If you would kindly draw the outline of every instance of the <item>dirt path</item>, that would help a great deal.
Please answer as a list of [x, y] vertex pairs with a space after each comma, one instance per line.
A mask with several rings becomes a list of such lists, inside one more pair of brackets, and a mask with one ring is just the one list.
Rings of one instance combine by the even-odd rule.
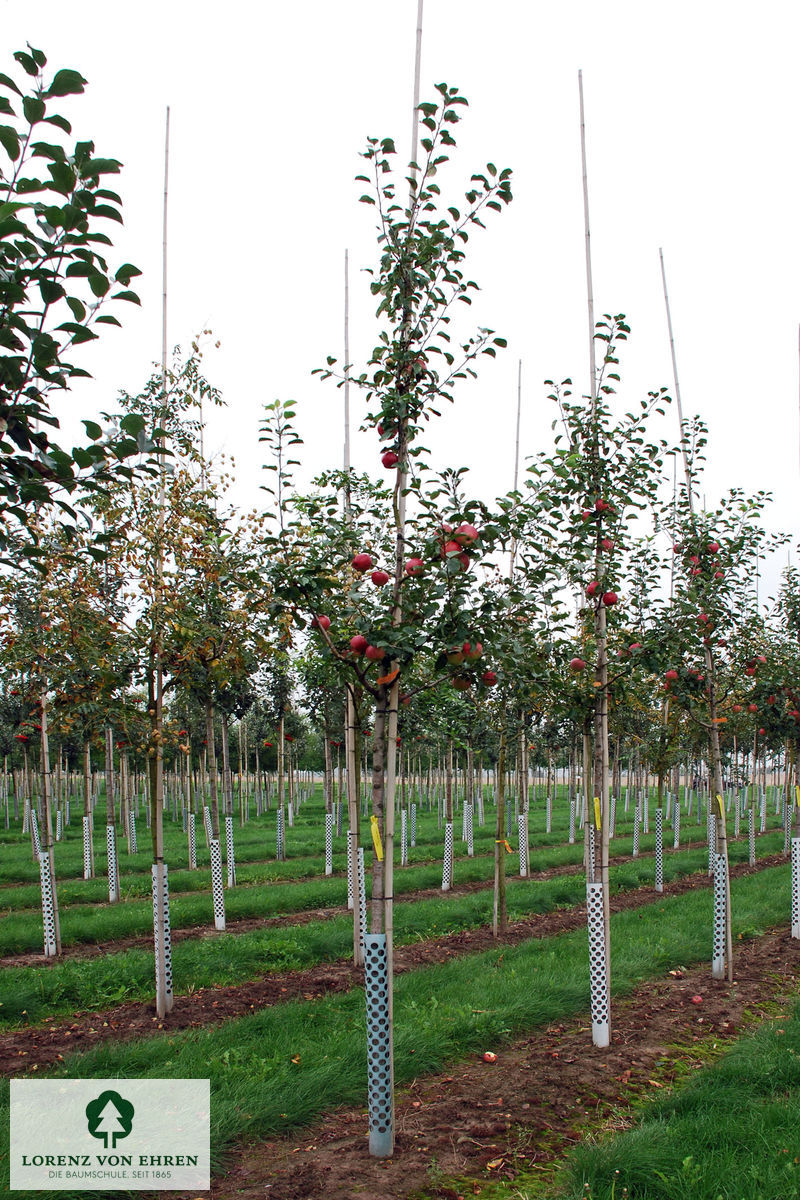
[[[160, 1023], [153, 1014], [152, 1002], [132, 1002], [106, 1010], [75, 1014], [71, 1020], [52, 1020], [29, 1028], [0, 1034], [0, 1076], [19, 1075], [53, 1064], [70, 1052], [94, 1047], [104, 1041], [128, 1039], [210, 1025], [294, 998], [317, 999], [332, 992], [341, 992], [362, 984], [364, 975], [348, 961], [341, 960], [298, 971], [274, 973], [240, 984], [204, 989], [176, 997], [174, 1011]], [[395, 971], [399, 974], [468, 953], [479, 952], [501, 944], [513, 945], [533, 937], [546, 937], [585, 927], [585, 906], [580, 906], [530, 917], [512, 924], [504, 937], [496, 940], [487, 926], [395, 948]], [[611, 896], [611, 912], [625, 911], [711, 884], [703, 872], [670, 884], [662, 897], [647, 887]], [[762, 859], [756, 869], [743, 864], [730, 868], [734, 877], [786, 862], [781, 854]]]

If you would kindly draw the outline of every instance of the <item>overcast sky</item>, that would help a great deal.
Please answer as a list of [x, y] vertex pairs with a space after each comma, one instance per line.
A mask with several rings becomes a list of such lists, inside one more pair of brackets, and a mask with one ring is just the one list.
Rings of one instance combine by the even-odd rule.
[[[712, 429], [706, 494], [710, 505], [731, 484], [776, 493], [767, 524], [798, 534], [798, 129], [800, 10], [782, 0], [753, 5], [727, 0], [615, 3], [425, 0], [421, 97], [441, 80], [458, 86], [471, 102], [442, 191], [457, 203], [470, 174], [488, 161], [514, 168], [514, 203], [472, 240], [467, 272], [482, 286], [471, 317], [508, 338], [509, 348], [466, 386], [428, 439], [436, 466], [469, 464], [474, 492], [487, 500], [511, 486], [518, 358], [523, 360], [523, 455], [547, 446], [552, 412], [542, 380], [570, 376], [586, 391], [588, 378], [577, 71], [582, 67], [585, 92], [596, 311], [625, 312], [633, 331], [622, 360], [623, 402], [672, 383], [658, 253], [665, 252], [685, 412], [701, 414]], [[358, 202], [359, 153], [368, 135], [395, 136], [402, 161], [408, 157], [417, 0], [295, 0], [290, 4], [174, 0], [121, 5], [102, 0], [0, 0], [7, 57], [27, 41], [46, 52], [50, 68], [75, 67], [90, 81], [85, 95], [62, 102], [78, 135], [93, 137], [100, 155], [119, 157], [126, 224], [113, 255], [143, 269], [141, 311], [125, 306], [123, 330], [108, 329], [84, 359], [94, 378], [61, 403], [81, 416], [112, 407], [117, 390], [140, 391], [160, 351], [161, 234], [164, 114], [170, 104], [169, 341], [186, 345], [199, 330], [210, 327], [222, 346], [206, 358], [207, 375], [225, 392], [227, 412], [210, 418], [209, 444], [236, 456], [241, 498], [256, 499], [261, 470], [257, 428], [263, 403], [296, 398], [305, 476], [341, 461], [341, 392], [310, 377], [311, 369], [342, 350], [343, 256], [349, 246], [351, 263], [351, 358], [364, 361], [375, 340], [374, 306], [362, 268], [375, 261], [374, 212]], [[354, 436], [354, 467], [381, 472], [375, 434]]]

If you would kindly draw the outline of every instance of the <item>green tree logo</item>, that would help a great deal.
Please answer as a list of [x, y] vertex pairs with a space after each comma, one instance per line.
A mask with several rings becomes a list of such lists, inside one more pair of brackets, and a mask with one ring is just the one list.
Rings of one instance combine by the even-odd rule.
[[105, 1149], [115, 1149], [117, 1140], [128, 1136], [131, 1132], [135, 1107], [114, 1090], [106, 1090], [88, 1104], [85, 1111], [89, 1130], [92, 1136], [103, 1139]]

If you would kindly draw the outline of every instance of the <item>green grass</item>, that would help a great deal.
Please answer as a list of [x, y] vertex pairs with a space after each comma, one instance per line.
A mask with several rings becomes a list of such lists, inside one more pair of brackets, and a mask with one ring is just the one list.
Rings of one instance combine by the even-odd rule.
[[620, 1200], [625, 1195], [631, 1200], [796, 1200], [800, 1192], [800, 1005], [796, 1005], [791, 1016], [762, 1025], [754, 1034], [743, 1038], [715, 1065], [704, 1069], [673, 1094], [648, 1104], [633, 1130], [593, 1145], [580, 1146], [570, 1157], [570, 1182], [560, 1194], [566, 1200]]
[[[239, 1019], [162, 1038], [100, 1045], [94, 1052], [68, 1057], [55, 1073], [71, 1077], [212, 1078], [212, 1144], [216, 1161], [238, 1138], [264, 1137], [306, 1124], [338, 1104], [364, 1104], [366, 1074], [363, 993], [358, 989], [314, 1002], [293, 1001]], [[466, 1056], [587, 1008], [588, 972], [585, 930], [463, 957], [443, 965], [414, 971], [395, 980], [395, 1074], [400, 1085]], [[706, 959], [710, 953], [712, 894], [706, 889], [612, 916], [612, 994], [628, 994], [638, 983], [677, 966]], [[789, 865], [733, 881], [734, 931], [760, 931], [787, 917]], [[786, 1077], [770, 1071], [779, 1088]], [[791, 1193], [775, 1192], [768, 1200], [779, 1200]], [[0, 1135], [6, 1138], [7, 1122], [2, 1121]]]

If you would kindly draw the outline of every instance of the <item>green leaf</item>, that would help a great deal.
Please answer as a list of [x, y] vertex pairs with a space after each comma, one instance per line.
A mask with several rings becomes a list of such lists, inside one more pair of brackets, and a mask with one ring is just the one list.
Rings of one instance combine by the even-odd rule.
[[110, 286], [109, 280], [101, 273], [93, 273], [88, 278], [90, 288], [94, 295], [101, 297], [105, 295], [108, 291]]
[[99, 424], [93, 421], [84, 419], [82, 422], [84, 425], [88, 436], [93, 440], [97, 440], [101, 438], [103, 433], [102, 428]]
[[44, 118], [44, 123], [49, 123], [61, 129], [69, 135], [72, 131], [72, 127], [70, 122], [65, 117], [55, 114]]
[[140, 305], [141, 301], [136, 292], [125, 290], [117, 293], [113, 294], [113, 299], [121, 299]]
[[15, 115], [14, 110], [6, 96], [0, 96], [0, 113], [13, 116]]
[[144, 417], [137, 413], [131, 413], [124, 415], [120, 422], [120, 428], [126, 433], [134, 437], [144, 430], [145, 426], [145, 422]]
[[141, 275], [141, 271], [131, 264], [127, 263], [121, 266], [117, 271], [114, 277], [115, 281], [127, 286], [130, 282], [131, 278]]
[[86, 81], [77, 71], [69, 69], [61, 69], [56, 73], [49, 87], [44, 93], [44, 97], [61, 96], [83, 93]]
[[13, 56], [14, 58], [30, 76], [35, 77], [39, 75], [39, 68], [36, 62], [32, 56], [23, 51], [16, 51]]
[[95, 323], [113, 324], [118, 327], [121, 327], [121, 322], [114, 316], [109, 314], [106, 314], [95, 317]]
[[78, 322], [83, 322], [86, 317], [86, 309], [83, 303], [76, 297], [67, 296], [66, 301], [72, 312]]
[[23, 111], [25, 118], [31, 126], [41, 121], [45, 114], [46, 110], [45, 103], [39, 97], [33, 96], [27, 96], [23, 98]]
[[15, 161], [19, 158], [20, 152], [20, 147], [19, 138], [15, 130], [9, 126], [2, 125], [0, 128], [0, 141], [10, 158]]
[[21, 91], [14, 81], [10, 77], [3, 73], [0, 73], [0, 85], [8, 88], [14, 91], [18, 95], [22, 95]]

